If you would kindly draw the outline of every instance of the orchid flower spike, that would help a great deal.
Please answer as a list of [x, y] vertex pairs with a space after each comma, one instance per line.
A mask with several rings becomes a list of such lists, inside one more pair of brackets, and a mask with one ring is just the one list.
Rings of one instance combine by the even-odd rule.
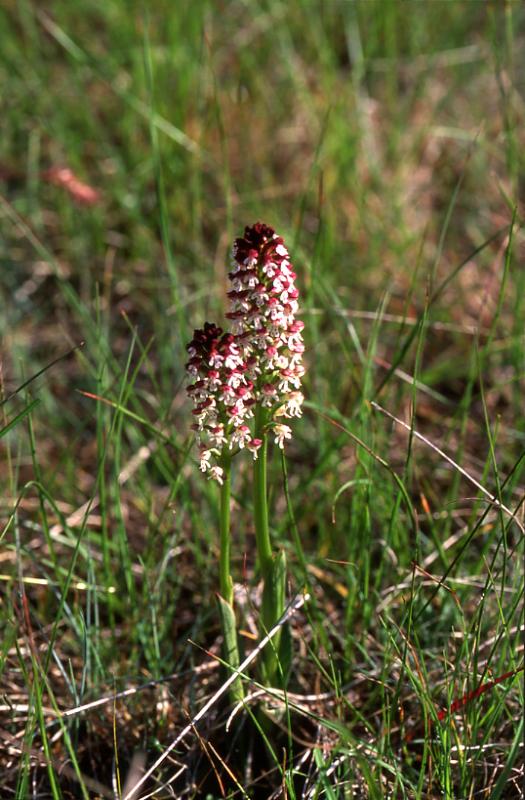
[[222, 484], [223, 472], [221, 465], [225, 453], [233, 454], [244, 448], [250, 450], [255, 459], [263, 441], [252, 434], [254, 408], [259, 405], [267, 411], [268, 425], [272, 427], [276, 444], [283, 449], [285, 440], [291, 438], [291, 428], [282, 422], [282, 418], [300, 417], [302, 413], [303, 395], [300, 390], [304, 370], [302, 359], [304, 349], [302, 334], [304, 323], [296, 319], [298, 308], [298, 293], [294, 282], [296, 277], [283, 241], [272, 228], [261, 222], [245, 229], [244, 236], [235, 241], [233, 249], [233, 269], [228, 275], [233, 287], [228, 294], [231, 310], [225, 315], [232, 323], [232, 333], [226, 332], [212, 323], [205, 323], [204, 328], [195, 330], [193, 339], [188, 346], [189, 360], [185, 367], [193, 383], [186, 389], [194, 403], [195, 423], [191, 426], [196, 432], [200, 447], [200, 469]]
[[248, 376], [248, 370], [235, 336], [225, 332], [214, 324], [206, 322], [204, 328], [195, 330], [193, 340], [186, 346], [190, 357], [185, 369], [194, 381], [186, 390], [194, 403], [193, 413], [195, 421], [191, 428], [196, 432], [200, 447], [200, 469], [222, 484], [223, 471], [220, 463], [225, 449], [230, 451], [246, 447], [256, 454], [261, 442], [253, 438], [246, 421], [253, 417], [254, 396], [252, 383]]
[[[302, 358], [304, 350], [302, 335], [304, 323], [296, 318], [299, 294], [295, 284], [296, 275], [292, 268], [288, 252], [281, 237], [270, 227], [260, 222], [245, 229], [244, 236], [235, 241], [233, 249], [233, 268], [229, 275], [233, 288], [228, 294], [232, 310], [226, 316], [230, 319], [246, 363], [256, 402], [269, 409], [272, 417], [299, 417], [302, 413], [303, 396], [300, 390], [304, 369]], [[284, 439], [291, 437], [290, 427], [275, 422], [276, 443], [282, 448]]]

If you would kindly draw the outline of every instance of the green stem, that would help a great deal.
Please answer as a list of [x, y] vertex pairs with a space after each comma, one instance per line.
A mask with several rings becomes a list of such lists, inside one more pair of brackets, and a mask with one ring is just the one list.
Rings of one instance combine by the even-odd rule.
[[[262, 632], [267, 633], [276, 623], [284, 610], [285, 565], [283, 553], [277, 557], [273, 553], [269, 530], [267, 486], [267, 460], [268, 438], [265, 428], [267, 423], [267, 411], [261, 406], [257, 406], [255, 420], [255, 437], [263, 441], [258, 453], [258, 457], [254, 462], [254, 480], [253, 484], [254, 500], [254, 514], [256, 541], [260, 569], [263, 582], [263, 590], [261, 614]], [[266, 682], [271, 685], [280, 684], [279, 651], [282, 631], [279, 631], [264, 651], [263, 675]]]
[[[230, 572], [230, 555], [231, 545], [230, 522], [231, 484], [231, 462], [229, 456], [224, 456], [222, 460], [223, 476], [223, 482], [220, 492], [220, 546], [219, 569], [219, 583], [220, 589], [219, 606], [223, 636], [223, 654], [224, 660], [230, 669], [238, 667], [240, 663], [235, 616], [233, 605], [233, 583]], [[241, 679], [237, 678], [230, 688], [230, 700], [235, 703], [243, 700], [244, 694]]]
[[267, 486], [267, 435], [265, 431], [266, 419], [265, 409], [258, 405], [256, 412], [255, 423], [255, 437], [263, 440], [258, 452], [258, 456], [254, 463], [254, 509], [256, 542], [261, 571], [263, 578], [267, 575], [272, 563], [272, 547], [270, 537], [268, 519]]
[[230, 460], [227, 456], [222, 459], [223, 477], [223, 482], [220, 492], [220, 547], [219, 570], [219, 583], [221, 596], [231, 605], [233, 605], [233, 585], [230, 570], [230, 557], [231, 547], [230, 524], [231, 484], [231, 464]]

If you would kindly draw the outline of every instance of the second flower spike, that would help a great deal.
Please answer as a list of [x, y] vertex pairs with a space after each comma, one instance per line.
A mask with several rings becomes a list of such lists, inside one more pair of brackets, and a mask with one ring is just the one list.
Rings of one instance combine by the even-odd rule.
[[235, 336], [210, 323], [205, 323], [204, 328], [195, 330], [193, 339], [187, 347], [190, 358], [186, 366], [189, 375], [197, 380], [186, 389], [195, 404], [193, 412], [196, 421], [192, 426], [196, 432], [200, 443], [200, 468], [221, 484], [223, 480], [223, 469], [220, 465], [223, 448], [232, 451], [246, 446], [256, 454], [260, 442], [254, 439], [246, 422], [253, 416], [252, 406], [256, 403], [253, 392], [253, 383], [247, 375], [247, 366]]

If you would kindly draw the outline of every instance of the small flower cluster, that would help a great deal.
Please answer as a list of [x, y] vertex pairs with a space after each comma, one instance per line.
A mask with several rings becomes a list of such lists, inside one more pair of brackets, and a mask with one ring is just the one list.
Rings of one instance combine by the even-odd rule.
[[185, 368], [195, 382], [186, 389], [196, 406], [193, 411], [196, 421], [192, 428], [197, 432], [201, 449], [200, 469], [221, 483], [224, 474], [220, 462], [225, 448], [231, 451], [247, 447], [256, 459], [262, 440], [253, 436], [248, 421], [254, 417], [254, 409], [258, 404], [267, 410], [267, 417], [271, 422], [276, 442], [282, 449], [285, 439], [291, 438], [291, 427], [274, 421], [276, 417], [288, 418], [301, 415], [303, 399], [300, 389], [304, 368], [302, 362], [304, 347], [301, 334], [304, 324], [296, 319], [298, 292], [294, 285], [295, 277], [283, 240], [268, 226], [259, 223], [245, 229], [244, 237], [236, 240], [233, 250], [233, 268], [229, 275], [233, 289], [228, 293], [231, 309], [226, 316], [232, 323], [233, 331], [229, 333], [210, 323], [194, 332], [194, 338], [187, 347], [190, 358]]

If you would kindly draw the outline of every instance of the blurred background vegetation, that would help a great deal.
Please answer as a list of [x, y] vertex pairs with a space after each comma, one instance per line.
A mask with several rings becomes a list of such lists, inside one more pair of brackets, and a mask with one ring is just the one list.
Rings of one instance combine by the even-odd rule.
[[[343, 719], [354, 736], [376, 747], [371, 773], [351, 759], [343, 780], [362, 782], [354, 797], [462, 797], [497, 785], [509, 757], [504, 796], [515, 797], [513, 751], [522, 692], [517, 679], [485, 704], [469, 704], [463, 724], [409, 755], [391, 739], [399, 703], [406, 702], [405, 723], [417, 730], [422, 717], [486, 679], [519, 667], [523, 583], [517, 566], [523, 547], [519, 528], [439, 455], [372, 407], [376, 401], [445, 451], [504, 505], [520, 509], [523, 496], [524, 285], [523, 248], [525, 9], [520, 2], [398, 2], [394, 0], [184, 0], [161, 2], [5, 0], [0, 11], [2, 137], [0, 143], [1, 356], [4, 430], [0, 443], [2, 542], [2, 690], [12, 704], [68, 708], [110, 691], [192, 667], [204, 657], [187, 639], [211, 648], [216, 642], [216, 497], [188, 453], [190, 411], [184, 395], [185, 344], [204, 319], [223, 321], [230, 245], [246, 224], [264, 220], [285, 237], [297, 272], [305, 324], [308, 407], [287, 452], [291, 502], [306, 561], [293, 543], [279, 460], [274, 458], [273, 529], [295, 568], [291, 592], [307, 583], [314, 595], [313, 612], [297, 626], [296, 690], [340, 691]], [[42, 768], [46, 738], [61, 729], [37, 712], [13, 712], [3, 728], [27, 746], [0, 756], [8, 784], [21, 799], [30, 778], [55, 793], [51, 773], [76, 751], [83, 773], [107, 787], [116, 768], [101, 757], [113, 739], [113, 704], [93, 716], [73, 718], [70, 747], [53, 746], [53, 767]], [[118, 737], [122, 763], [169, 740], [169, 725], [181, 725], [181, 693], [191, 710], [201, 693], [194, 677], [118, 706]], [[253, 581], [254, 558], [245, 462], [236, 473], [235, 566], [239, 580]], [[452, 748], [493, 738], [504, 743], [493, 759], [451, 757]], [[326, 768], [348, 742], [331, 740]], [[375, 788], [395, 785], [398, 794], [374, 794]], [[341, 688], [362, 679], [351, 696]]]

